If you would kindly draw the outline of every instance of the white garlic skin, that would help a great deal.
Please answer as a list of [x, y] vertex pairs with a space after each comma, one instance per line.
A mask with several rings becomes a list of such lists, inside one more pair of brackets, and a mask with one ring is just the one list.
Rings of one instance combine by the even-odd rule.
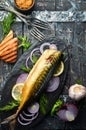
[[78, 101], [84, 97], [86, 96], [86, 87], [82, 86], [84, 85], [75, 84], [71, 86], [70, 85], [69, 92], [69, 97], [77, 101]]

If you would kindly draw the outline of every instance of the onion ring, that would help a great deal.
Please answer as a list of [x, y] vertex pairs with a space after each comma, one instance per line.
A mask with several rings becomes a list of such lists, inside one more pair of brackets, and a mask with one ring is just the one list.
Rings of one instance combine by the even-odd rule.
[[54, 91], [59, 87], [60, 79], [59, 77], [54, 77], [49, 81], [48, 86], [46, 90], [48, 92], [53, 92]]
[[58, 50], [56, 45], [54, 44], [50, 44], [50, 49], [53, 49]]
[[32, 121], [30, 121], [26, 122], [26, 123], [21, 121], [19, 117], [18, 116], [18, 121], [21, 125], [26, 126], [24, 125], [28, 125], [32, 123]]
[[25, 121], [32, 121], [37, 118], [38, 114], [38, 112], [31, 117], [33, 118], [29, 118], [27, 117], [28, 118], [25, 117], [21, 114], [19, 115], [21, 118], [22, 119]]
[[49, 45], [50, 47], [50, 43], [46, 42], [44, 43], [40, 46], [40, 52], [43, 53], [44, 51], [44, 47], [46, 47], [50, 48]]
[[35, 113], [34, 114], [38, 112], [39, 110], [39, 103], [36, 102], [32, 103], [29, 107], [28, 105], [27, 111], [31, 113]]
[[35, 50], [34, 48], [30, 54], [30, 59], [32, 63], [34, 63], [32, 58], [33, 54], [35, 51], [39, 51], [40, 53], [40, 48], [35, 48]]
[[26, 68], [30, 68], [28, 66], [28, 61], [30, 57], [28, 56], [26, 59], [26, 64], [25, 62]]

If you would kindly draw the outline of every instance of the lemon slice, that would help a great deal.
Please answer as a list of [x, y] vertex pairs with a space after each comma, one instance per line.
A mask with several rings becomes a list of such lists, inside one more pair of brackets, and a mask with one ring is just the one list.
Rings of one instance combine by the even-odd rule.
[[24, 85], [24, 83], [18, 83], [14, 85], [12, 89], [12, 95], [13, 99], [15, 99], [17, 101], [21, 101], [22, 95], [22, 89]]
[[54, 76], [58, 76], [62, 74], [64, 70], [64, 64], [62, 60], [59, 65], [54, 74]]

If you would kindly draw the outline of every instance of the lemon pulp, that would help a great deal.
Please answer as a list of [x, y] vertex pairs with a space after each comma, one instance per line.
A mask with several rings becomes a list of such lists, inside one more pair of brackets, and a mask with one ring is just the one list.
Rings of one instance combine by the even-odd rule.
[[62, 74], [64, 70], [64, 65], [63, 61], [61, 61], [54, 74], [54, 76], [58, 76]]
[[22, 89], [24, 85], [24, 83], [18, 83], [14, 85], [12, 89], [12, 95], [13, 99], [17, 101], [21, 101], [22, 95]]

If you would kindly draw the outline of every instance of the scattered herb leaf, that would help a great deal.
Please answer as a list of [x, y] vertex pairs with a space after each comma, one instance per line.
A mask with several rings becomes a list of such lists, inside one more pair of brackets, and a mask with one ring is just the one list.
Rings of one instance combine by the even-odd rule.
[[36, 63], [38, 59], [36, 55], [33, 54], [32, 58], [34, 65]]
[[40, 110], [43, 115], [47, 114], [46, 113], [48, 102], [47, 96], [44, 94], [42, 94], [40, 98], [40, 102], [39, 100], [40, 104], [39, 102], [40, 106]]
[[5, 16], [2, 22], [2, 26], [3, 34], [3, 39], [9, 32], [11, 27], [11, 23], [12, 25], [15, 21], [15, 14], [11, 13], [9, 13], [7, 17]]
[[27, 42], [27, 36], [21, 37], [23, 36], [18, 36], [18, 38], [21, 42], [21, 43], [18, 47], [18, 48], [23, 47], [24, 49], [25, 52], [31, 45], [31, 43], [29, 42]]
[[0, 107], [0, 111], [8, 111], [13, 109], [18, 106], [19, 106], [20, 102], [14, 100], [10, 102], [9, 101], [8, 105], [5, 106], [1, 108]]
[[55, 113], [56, 112], [60, 109], [63, 103], [60, 99], [58, 99], [52, 108], [51, 112], [51, 116], [53, 116]]
[[65, 52], [63, 52], [63, 59], [65, 59], [66, 58], [68, 54]]
[[79, 78], [78, 80], [77, 78], [76, 83], [82, 85], [82, 82]]
[[21, 67], [22, 70], [29, 73], [31, 69], [32, 68], [26, 68], [23, 64]]

